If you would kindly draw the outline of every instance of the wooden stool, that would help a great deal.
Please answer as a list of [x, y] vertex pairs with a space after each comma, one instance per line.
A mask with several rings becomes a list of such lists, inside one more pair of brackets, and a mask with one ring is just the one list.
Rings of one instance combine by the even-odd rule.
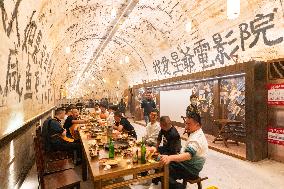
[[200, 183], [204, 180], [207, 180], [209, 178], [207, 177], [202, 178], [198, 177], [198, 178], [194, 180], [190, 179], [183, 179], [183, 184], [185, 188], [187, 184], [187, 182], [191, 184], [195, 184], [196, 183], [198, 187], [198, 189], [202, 189], [202, 184]]

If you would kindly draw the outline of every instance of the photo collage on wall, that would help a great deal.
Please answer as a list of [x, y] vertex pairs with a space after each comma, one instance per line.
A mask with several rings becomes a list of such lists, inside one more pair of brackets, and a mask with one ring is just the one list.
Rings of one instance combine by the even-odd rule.
[[245, 119], [245, 77], [237, 77], [239, 78], [223, 79], [221, 80], [220, 91], [220, 105], [224, 107], [225, 115], [229, 119], [241, 121], [244, 123]]

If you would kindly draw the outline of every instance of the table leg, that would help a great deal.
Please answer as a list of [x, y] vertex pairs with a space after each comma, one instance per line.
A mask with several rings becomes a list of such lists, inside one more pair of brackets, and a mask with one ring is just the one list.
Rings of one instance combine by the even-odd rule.
[[133, 174], [133, 179], [137, 179], [138, 178], [138, 174]]
[[238, 147], [239, 145], [238, 141], [235, 141], [237, 145]]
[[165, 165], [164, 168], [164, 176], [163, 174], [161, 185], [162, 183], [162, 189], [169, 189], [169, 165]]
[[223, 136], [223, 141], [226, 147], [228, 148], [228, 143], [226, 138], [224, 137]]
[[102, 180], [100, 180], [95, 182], [94, 183], [94, 189], [102, 189]]
[[218, 133], [216, 137], [214, 139], [212, 143], [216, 143], [214, 142], [219, 141], [221, 140], [222, 142], [222, 125], [218, 124]]
[[87, 165], [85, 154], [83, 154], [82, 157], [82, 177], [83, 181], [86, 181], [87, 179], [87, 170], [88, 172], [87, 168], [88, 170]]

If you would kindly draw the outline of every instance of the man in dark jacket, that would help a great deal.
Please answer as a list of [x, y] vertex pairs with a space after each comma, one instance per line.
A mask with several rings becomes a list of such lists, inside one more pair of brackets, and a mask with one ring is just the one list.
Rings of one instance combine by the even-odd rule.
[[115, 125], [113, 128], [121, 132], [124, 132], [122, 131], [129, 133], [127, 134], [137, 139], [137, 136], [133, 126], [131, 124], [126, 118], [122, 116], [122, 114], [118, 111], [117, 111], [114, 113]]
[[45, 149], [48, 151], [71, 151], [76, 150], [79, 160], [82, 156], [81, 151], [81, 146], [79, 143], [75, 143], [74, 140], [66, 137], [66, 130], [62, 128], [61, 124], [61, 120], [63, 120], [65, 115], [65, 110], [61, 108], [59, 108], [55, 110], [55, 114], [54, 118], [49, 117], [44, 123], [43, 125], [42, 132], [42, 136], [44, 140]]
[[[160, 125], [161, 129], [158, 136], [157, 143], [157, 150], [158, 150], [160, 154], [172, 155], [177, 154], [180, 152], [181, 148], [181, 141], [180, 136], [176, 128], [173, 126], [172, 125], [170, 118], [167, 116], [162, 116], [160, 119]], [[162, 141], [163, 145], [161, 147], [160, 145]]]
[[146, 126], [149, 122], [149, 116], [153, 109], [156, 109], [156, 105], [153, 99], [152, 98], [152, 94], [148, 92], [149, 93], [146, 93], [145, 97], [146, 97], [143, 101], [142, 99], [141, 108], [143, 108], [144, 112], [144, 119], [146, 123]]

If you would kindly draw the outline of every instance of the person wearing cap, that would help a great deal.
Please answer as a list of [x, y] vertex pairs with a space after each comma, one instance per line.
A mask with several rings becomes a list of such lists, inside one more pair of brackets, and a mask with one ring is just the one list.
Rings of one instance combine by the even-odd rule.
[[177, 189], [181, 188], [185, 189], [185, 186], [182, 184], [177, 182], [176, 180], [181, 179], [187, 178], [194, 179], [198, 179], [199, 173], [202, 169], [205, 162], [205, 158], [208, 150], [208, 144], [205, 136], [202, 130], [201, 125], [201, 119], [199, 114], [195, 112], [192, 112], [187, 115], [185, 122], [185, 128], [190, 134], [185, 144], [182, 149], [180, 154], [174, 155], [161, 155], [160, 160], [163, 164], [169, 164], [169, 168], [170, 176], [169, 181], [170, 189]]

